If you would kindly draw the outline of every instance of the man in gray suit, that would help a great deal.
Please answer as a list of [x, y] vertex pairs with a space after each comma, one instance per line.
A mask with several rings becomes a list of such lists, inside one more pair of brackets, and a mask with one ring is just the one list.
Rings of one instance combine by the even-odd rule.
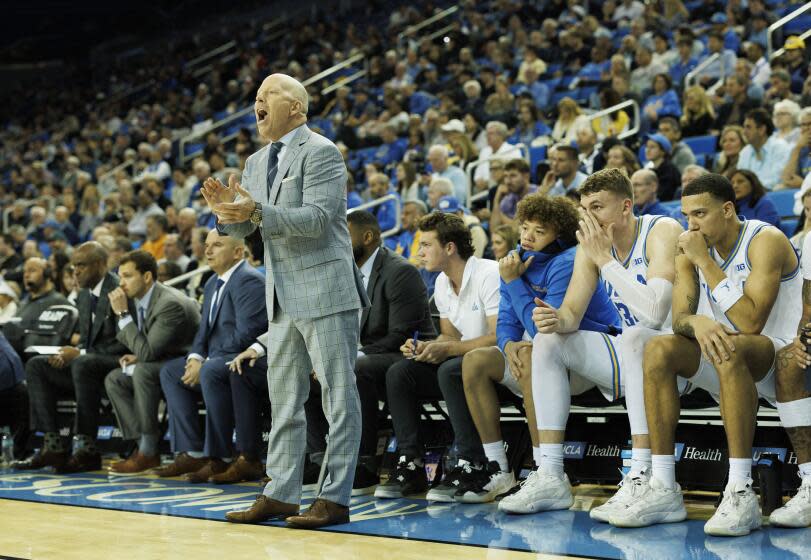
[[[118, 340], [131, 351], [119, 360], [120, 367], [110, 372], [105, 379], [105, 387], [112, 404], [125, 440], [139, 440], [138, 448], [128, 459], [113, 464], [110, 470], [116, 473], [134, 473], [160, 466], [158, 450], [159, 434], [158, 409], [161, 396], [160, 371], [165, 360], [186, 355], [196, 333], [200, 320], [200, 311], [197, 303], [177, 290], [157, 282], [157, 263], [152, 255], [141, 249], [126, 254], [119, 264], [120, 287], [109, 293], [110, 307], [117, 318]], [[134, 299], [136, 312], [134, 317], [130, 314], [128, 298]]]
[[[254, 523], [273, 518], [286, 518], [289, 526], [314, 527], [349, 522], [349, 504], [361, 432], [361, 415], [354, 374], [359, 329], [358, 310], [369, 304], [353, 259], [346, 219], [346, 168], [338, 148], [328, 140], [307, 128], [308, 94], [302, 85], [291, 77], [275, 73], [264, 80], [256, 95], [255, 110], [259, 134], [270, 143], [246, 160], [241, 186], [232, 175], [228, 187], [212, 177], [206, 180], [201, 191], [218, 219], [218, 228], [230, 235], [244, 238], [259, 227], [265, 244], [266, 296], [269, 324], [268, 384], [272, 411], [272, 428], [268, 444], [267, 473], [271, 478], [263, 493], [249, 509], [227, 514], [228, 521]], [[304, 404], [309, 394], [309, 375], [314, 371], [322, 388], [322, 405], [330, 426], [326, 478], [321, 493], [307, 512], [299, 515], [305, 453], [306, 423]]]

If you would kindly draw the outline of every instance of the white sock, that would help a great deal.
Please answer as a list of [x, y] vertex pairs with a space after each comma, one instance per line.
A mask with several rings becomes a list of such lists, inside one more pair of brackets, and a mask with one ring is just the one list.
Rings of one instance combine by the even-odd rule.
[[188, 451], [187, 453], [190, 457], [197, 458], [203, 458], [204, 456], [203, 452], [201, 451]]
[[676, 488], [675, 473], [675, 456], [671, 454], [669, 455], [651, 455], [652, 465], [652, 477], [657, 479], [664, 487], [672, 490]]
[[541, 468], [547, 473], [556, 475], [562, 478], [564, 473], [564, 467], [563, 444], [543, 444], [539, 445], [540, 458], [539, 459], [539, 468]]
[[536, 468], [540, 466], [541, 454], [540, 447], [538, 446], [533, 446], [532, 450], [533, 458]]
[[632, 448], [632, 462], [630, 472], [632, 476], [640, 475], [644, 470], [650, 472], [652, 466], [651, 459], [651, 449], [636, 448]]
[[729, 479], [728, 486], [743, 486], [751, 481], [752, 461], [750, 458], [729, 458]]
[[811, 462], [807, 462], [809, 463], [803, 463], [799, 465], [799, 471], [800, 475], [802, 478], [811, 477]]
[[505, 472], [509, 470], [509, 467], [503, 440], [500, 440], [495, 442], [483, 444], [483, 449], [488, 461], [494, 461], [498, 463], [501, 471]]

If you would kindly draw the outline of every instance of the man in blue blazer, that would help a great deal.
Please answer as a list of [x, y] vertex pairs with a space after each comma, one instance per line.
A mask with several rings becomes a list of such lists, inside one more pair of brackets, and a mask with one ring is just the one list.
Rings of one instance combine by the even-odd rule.
[[[155, 470], [156, 474], [163, 477], [186, 475], [186, 479], [192, 482], [229, 483], [260, 479], [265, 471], [259, 459], [260, 443], [260, 396], [267, 391], [266, 376], [267, 362], [263, 359], [252, 367], [244, 366], [241, 373], [232, 373], [227, 364], [268, 328], [264, 294], [264, 277], [244, 260], [245, 245], [242, 240], [211, 230], [206, 238], [205, 253], [207, 263], [215, 273], [206, 284], [200, 325], [189, 354], [166, 362], [160, 373], [161, 385], [167, 401], [173, 450], [177, 455], [173, 462]], [[206, 405], [205, 440], [202, 433], [198, 410], [198, 402], [201, 392]], [[238, 458], [228, 464], [232, 454], [232, 435], [235, 427]]]

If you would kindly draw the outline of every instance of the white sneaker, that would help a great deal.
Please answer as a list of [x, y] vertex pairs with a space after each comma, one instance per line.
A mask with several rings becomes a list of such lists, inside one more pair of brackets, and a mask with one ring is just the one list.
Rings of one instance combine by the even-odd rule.
[[773, 511], [769, 518], [770, 524], [776, 526], [794, 528], [803, 528], [811, 525], [811, 476], [804, 477], [796, 495], [783, 506]]
[[751, 531], [761, 527], [761, 512], [757, 496], [752, 489], [750, 480], [745, 484], [734, 485], [730, 483], [724, 491], [722, 501], [714, 514], [706, 523], [704, 527], [704, 532], [709, 535], [718, 536], [739, 536], [748, 535]]
[[608, 522], [615, 526], [631, 528], [636, 527], [643, 527], [660, 523], [670, 523], [684, 521], [687, 516], [680, 487], [677, 483], [674, 489], [665, 488], [658, 479], [651, 478], [647, 485], [639, 488], [640, 492], [636, 493], [634, 500], [626, 503], [624, 508], [614, 510], [609, 516]]
[[590, 510], [589, 514], [591, 519], [602, 522], [607, 523], [612, 512], [616, 510], [624, 508], [628, 504], [635, 500], [642, 492], [646, 491], [650, 480], [650, 476], [646, 470], [633, 476], [630, 474], [624, 475], [618, 490], [608, 501], [601, 505]]
[[554, 474], [548, 473], [540, 469], [532, 471], [516, 493], [505, 497], [499, 502], [498, 509], [504, 513], [521, 514], [535, 513], [541, 511], [568, 509], [573, 505], [572, 489], [567, 476], [564, 474], [562, 478]]

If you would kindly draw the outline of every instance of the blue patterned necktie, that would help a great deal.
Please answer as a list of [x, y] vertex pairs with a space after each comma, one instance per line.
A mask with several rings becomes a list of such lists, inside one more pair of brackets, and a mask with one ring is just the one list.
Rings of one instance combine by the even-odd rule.
[[282, 142], [275, 142], [271, 144], [269, 153], [267, 173], [267, 190], [268, 202], [271, 203], [270, 198], [271, 189], [277, 173], [278, 167], [278, 155], [284, 145]]
[[222, 279], [218, 278], [216, 283], [216, 287], [215, 292], [212, 298], [209, 315], [209, 325], [212, 323], [216, 310], [219, 304], [220, 291], [225, 282]]

